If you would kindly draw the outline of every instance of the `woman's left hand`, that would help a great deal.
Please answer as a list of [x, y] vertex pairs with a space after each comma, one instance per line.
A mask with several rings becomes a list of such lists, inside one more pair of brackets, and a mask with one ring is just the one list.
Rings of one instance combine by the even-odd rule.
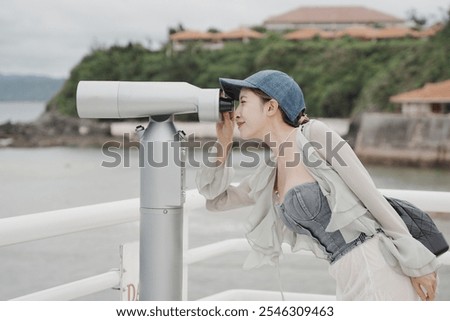
[[436, 272], [435, 272], [419, 277], [411, 277], [411, 281], [413, 285], [413, 286], [420, 297], [423, 301], [431, 301], [435, 299], [437, 284]]

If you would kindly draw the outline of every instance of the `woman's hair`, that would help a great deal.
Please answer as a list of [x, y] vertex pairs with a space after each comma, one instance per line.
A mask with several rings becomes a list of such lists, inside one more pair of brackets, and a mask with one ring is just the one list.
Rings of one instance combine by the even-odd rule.
[[[304, 111], [299, 115], [297, 117], [293, 122], [289, 120], [289, 119], [283, 109], [279, 105], [279, 109], [282, 115], [284, 122], [293, 127], [298, 127], [301, 125], [305, 124], [310, 120], [307, 116]], [[268, 95], [261, 90], [259, 89], [249, 88], [252, 92], [256, 94], [264, 103], [269, 101], [273, 98]]]

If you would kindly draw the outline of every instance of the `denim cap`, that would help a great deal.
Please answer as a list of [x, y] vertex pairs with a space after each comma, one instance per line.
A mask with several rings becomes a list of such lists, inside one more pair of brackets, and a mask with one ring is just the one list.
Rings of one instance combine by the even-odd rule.
[[306, 108], [303, 94], [301, 89], [297, 83], [289, 76], [281, 71], [273, 70], [262, 70], [242, 80], [223, 78], [218, 78], [221, 86], [226, 95], [235, 100], [239, 100], [239, 95], [242, 88], [250, 88], [263, 90], [263, 92], [277, 101], [289, 120], [294, 123], [297, 118]]

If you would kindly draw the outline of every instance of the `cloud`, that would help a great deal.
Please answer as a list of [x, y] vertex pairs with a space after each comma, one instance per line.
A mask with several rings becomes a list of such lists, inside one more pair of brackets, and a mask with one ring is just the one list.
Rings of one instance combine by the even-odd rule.
[[[311, 1], [287, 0], [266, 1], [254, 0], [83, 0], [72, 1], [50, 0], [1, 0], [2, 6], [0, 13], [0, 73], [23, 73], [44, 74], [56, 76], [67, 76], [70, 69], [96, 44], [108, 46], [115, 44], [125, 44], [130, 41], [142, 43], [147, 46], [150, 39], [154, 45], [168, 40], [168, 28], [182, 23], [185, 28], [203, 30], [213, 26], [224, 31], [244, 25], [249, 26], [260, 24], [267, 18], [301, 6], [312, 5]], [[438, 7], [449, 7], [449, 0], [433, 0], [425, 1], [419, 0], [394, 2], [390, 0], [380, 0], [371, 4], [370, 7], [405, 18], [407, 10], [414, 8], [421, 14], [438, 14]], [[369, 6], [364, 0], [316, 0], [313, 5], [337, 5], [352, 4]]]

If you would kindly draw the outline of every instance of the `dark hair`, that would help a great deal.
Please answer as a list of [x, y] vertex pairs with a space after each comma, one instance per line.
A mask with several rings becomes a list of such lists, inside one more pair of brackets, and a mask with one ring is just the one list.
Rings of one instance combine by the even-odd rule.
[[[309, 118], [307, 116], [304, 111], [296, 117], [296, 119], [292, 122], [287, 116], [283, 109], [282, 109], [280, 105], [279, 111], [280, 109], [282, 116], [284, 122], [293, 127], [298, 127], [309, 122]], [[264, 103], [269, 101], [273, 98], [268, 95], [261, 90], [260, 89], [248, 88], [250, 90], [258, 96]]]

